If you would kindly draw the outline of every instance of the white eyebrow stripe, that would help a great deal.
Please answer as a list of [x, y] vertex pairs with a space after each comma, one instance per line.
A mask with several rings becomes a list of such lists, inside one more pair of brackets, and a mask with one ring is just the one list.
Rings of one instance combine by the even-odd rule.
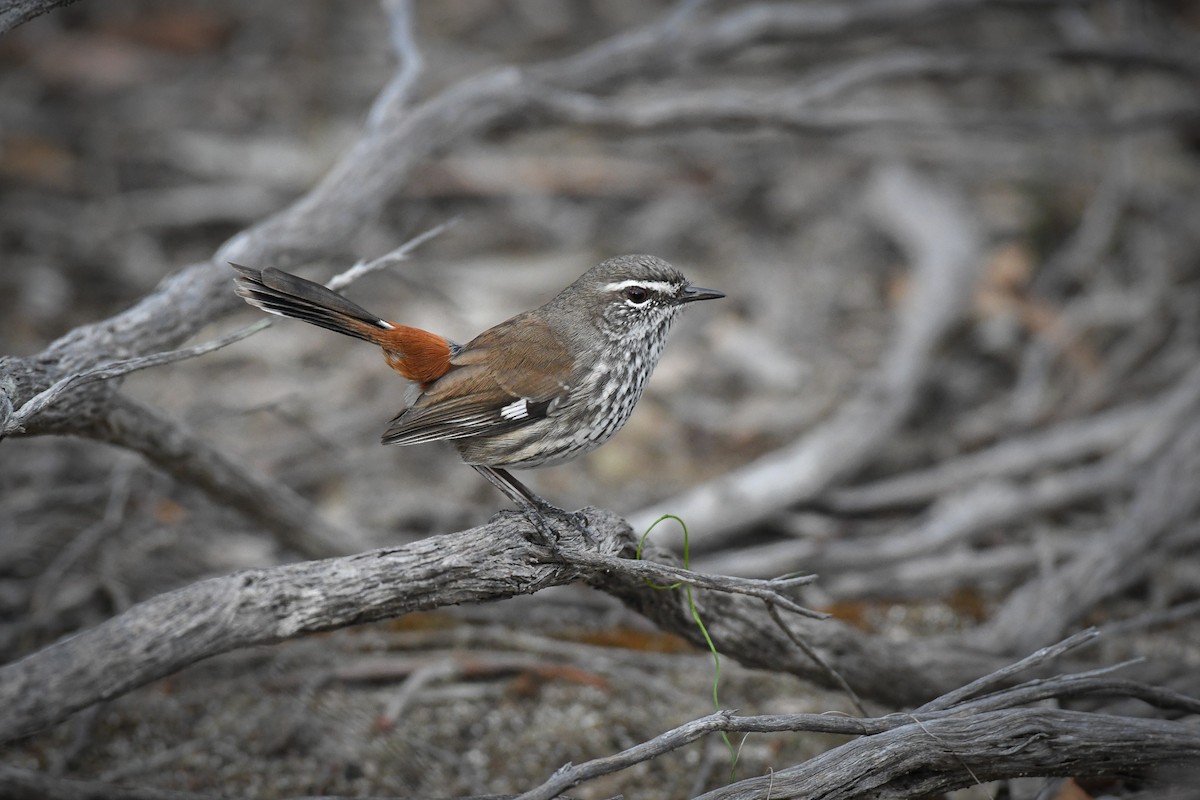
[[669, 282], [663, 281], [644, 280], [636, 279], [628, 279], [623, 281], [609, 283], [604, 287], [606, 291], [619, 291], [634, 286], [638, 286], [646, 289], [650, 291], [665, 294], [673, 294], [675, 290], [675, 286]]

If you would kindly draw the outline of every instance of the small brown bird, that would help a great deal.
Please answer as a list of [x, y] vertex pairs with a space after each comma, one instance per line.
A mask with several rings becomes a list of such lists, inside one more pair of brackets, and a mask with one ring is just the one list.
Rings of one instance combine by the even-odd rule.
[[383, 320], [322, 285], [270, 267], [261, 271], [234, 264], [237, 295], [266, 312], [294, 318], [379, 345], [390, 367], [419, 386], [420, 395], [393, 419], [382, 437], [383, 443], [405, 445], [451, 439], [463, 459], [528, 513], [561, 512], [540, 498], [509, 473], [506, 469], [538, 467], [567, 461], [602, 444], [627, 422], [662, 352], [671, 325], [686, 303], [724, 297], [719, 291], [692, 286], [680, 272], [662, 259], [646, 255], [625, 255], [595, 265], [546, 304], [497, 324], [462, 346], [436, 334]]

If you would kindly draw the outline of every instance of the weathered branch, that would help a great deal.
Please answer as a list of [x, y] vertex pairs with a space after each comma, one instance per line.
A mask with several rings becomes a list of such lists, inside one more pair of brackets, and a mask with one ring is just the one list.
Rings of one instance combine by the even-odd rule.
[[410, 0], [385, 0], [384, 5], [389, 17], [392, 46], [398, 58], [399, 66], [395, 75], [375, 99], [365, 127], [368, 131], [377, 129], [389, 121], [388, 116], [409, 105], [424, 66], [424, 61], [413, 34], [413, 9]]
[[[782, 772], [784, 783], [772, 783], [769, 776], [744, 780], [703, 796], [714, 798], [757, 798], [773, 796], [859, 797], [863, 791], [883, 791], [882, 796], [912, 797], [906, 790], [912, 780], [930, 781], [941, 790], [969, 785], [986, 772], [973, 768], [984, 763], [990, 779], [1024, 775], [1121, 775], [1162, 779], [1164, 768], [1183, 766], [1200, 747], [1200, 733], [1192, 725], [1105, 715], [1020, 708], [1035, 703], [1084, 695], [1131, 696], [1167, 708], [1194, 713], [1200, 710], [1200, 700], [1134, 682], [1108, 679], [1102, 674], [1064, 675], [1005, 687], [1016, 675], [1038, 667], [1097, 636], [1094, 630], [1076, 635], [948, 693], [913, 712], [868, 719], [818, 714], [739, 716], [724, 710], [692, 721], [613, 755], [562, 767], [545, 783], [519, 796], [519, 800], [549, 800], [583, 782], [651, 760], [714, 732], [759, 733], [809, 732], [864, 737]], [[1013, 728], [1025, 731], [1030, 738], [1064, 739], [1071, 756], [1060, 764], [1048, 755], [1056, 753], [1055, 742], [1045, 743], [1032, 753], [1011, 744], [1021, 736]], [[1167, 749], [1140, 745], [1142, 735], [1173, 742]], [[957, 747], [964, 737], [975, 739], [969, 747]], [[801, 787], [796, 794], [781, 791], [792, 784]], [[1132, 746], [1120, 751], [1118, 745], [1124, 736]]]
[[[656, 593], [643, 582], [650, 578], [659, 583], [694, 576], [675, 567], [564, 549], [555, 557], [527, 543], [528, 522], [520, 515], [500, 515], [488, 525], [456, 534], [429, 538], [404, 547], [378, 550], [348, 557], [245, 572], [201, 582], [148, 600], [103, 624], [0, 669], [0, 699], [8, 710], [0, 724], [0, 741], [31, 733], [99, 700], [110, 698], [201, 659], [237, 648], [399, 615], [420, 609], [498, 599], [583, 579], [606, 584], [614, 580], [628, 592]], [[740, 598], [745, 605], [765, 600], [803, 613], [781, 590], [793, 584], [695, 575], [698, 585], [755, 596]], [[588, 514], [592, 529], [611, 552], [631, 540], [631, 532], [621, 519], [600, 510]], [[679, 593], [656, 592], [669, 599], [662, 608], [681, 605]]]
[[[142, 602], [115, 618], [0, 669], [0, 702], [8, 711], [0, 721], [0, 741], [31, 733], [99, 700], [108, 699], [202, 659], [233, 649], [452, 604], [485, 602], [581, 580], [623, 601], [663, 628], [705, 647], [682, 590], [656, 590], [646, 585], [693, 577], [674, 565], [671, 553], [650, 547], [646, 561], [632, 561], [636, 544], [631, 528], [609, 512], [592, 509], [587, 512], [591, 531], [601, 544], [594, 551], [565, 548], [553, 556], [528, 543], [530, 528], [523, 516], [504, 513], [483, 527], [347, 557], [242, 572], [201, 582]], [[921, 702], [998, 666], [995, 658], [933, 646], [914, 650], [872, 637], [840, 623], [790, 613], [784, 619], [790, 631], [781, 631], [765, 604], [802, 612], [782, 591], [796, 581], [756, 581], [696, 575], [696, 602], [719, 651], [748, 665], [788, 671], [826, 685], [838, 685], [828, 672], [834, 669], [858, 693], [893, 705]], [[799, 636], [824, 663], [816, 663], [791, 640]]]
[[69, 5], [78, 0], [1, 0], [0, 5], [0, 35], [36, 17], [63, 6]]
[[823, 798], [912, 798], [1022, 775], [1053, 776], [1102, 775], [1185, 784], [1200, 755], [1200, 733], [1192, 726], [1176, 722], [1037, 708], [1000, 710], [962, 717], [953, 716], [931, 721], [920, 720], [876, 735], [858, 739], [801, 764], [702, 794], [703, 800], [748, 800], [769, 797], [819, 796]]
[[[383, 549], [343, 558], [248, 571], [204, 581], [142, 602], [118, 617], [0, 669], [0, 694], [8, 711], [0, 722], [0, 741], [39, 730], [92, 703], [115, 696], [202, 659], [240, 647], [399, 615], [422, 608], [499, 598], [572, 581], [580, 576], [564, 564], [535, 563], [518, 519], [502, 517], [483, 527], [456, 534], [430, 538], [399, 548]], [[599, 518], [595, 524], [614, 525], [612, 518]]]

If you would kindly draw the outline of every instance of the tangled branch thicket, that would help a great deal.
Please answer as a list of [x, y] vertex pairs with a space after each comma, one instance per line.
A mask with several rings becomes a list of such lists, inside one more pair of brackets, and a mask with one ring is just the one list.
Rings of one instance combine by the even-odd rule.
[[[515, 4], [81, 3], [23, 0], [0, 10], [0, 187], [0, 453], [0, 795], [39, 797], [365, 794], [679, 797], [914, 797], [995, 780], [1030, 798], [1052, 781], [1099, 779], [1110, 796], [1196, 784], [1200, 582], [1200, 189], [1197, 20], [1180, 5], [936, 0], [841, 3]], [[462, 339], [539, 300], [599, 256], [654, 252], [729, 295], [722, 308], [683, 324], [629, 428], [585, 462], [530, 476], [541, 493], [586, 511], [595, 542], [570, 536], [548, 553], [478, 480], [445, 448], [383, 449], [373, 443], [405, 393], [373, 354], [288, 324], [234, 330], [229, 261], [322, 274], [387, 253], [346, 290], [382, 313]], [[642, 562], [633, 559], [638, 533], [665, 512], [688, 521], [692, 572], [680, 571], [673, 534], [657, 530]], [[719, 711], [711, 707], [713, 663], [682, 592], [649, 587], [684, 576], [722, 659]], [[745, 734], [734, 775], [713, 731]]]

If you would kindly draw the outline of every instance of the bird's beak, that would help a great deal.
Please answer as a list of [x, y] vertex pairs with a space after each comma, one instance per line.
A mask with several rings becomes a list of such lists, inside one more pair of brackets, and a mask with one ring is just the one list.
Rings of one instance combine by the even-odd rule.
[[684, 289], [679, 298], [679, 302], [684, 303], [697, 301], [724, 298], [725, 294], [716, 290], [694, 286], [689, 286]]

